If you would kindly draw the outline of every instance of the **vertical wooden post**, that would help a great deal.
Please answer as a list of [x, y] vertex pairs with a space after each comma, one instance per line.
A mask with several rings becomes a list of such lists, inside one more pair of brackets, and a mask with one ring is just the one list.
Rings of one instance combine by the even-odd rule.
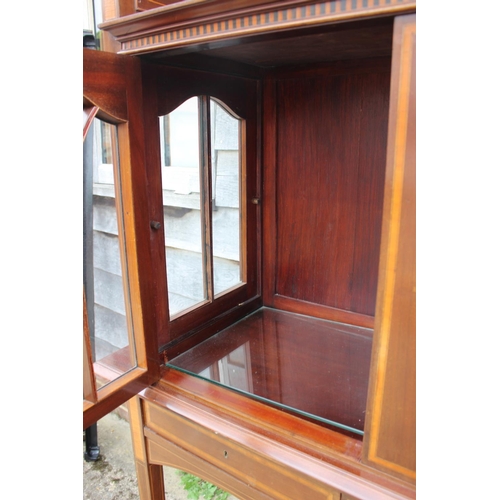
[[165, 496], [162, 466], [149, 464], [143, 431], [143, 423], [141, 402], [139, 396], [135, 396], [128, 401], [129, 422], [131, 431], [137, 477], [138, 481], [140, 500], [164, 500]]
[[415, 146], [416, 142], [415, 73], [415, 62], [416, 28], [415, 15], [397, 16], [394, 25], [394, 39], [386, 178], [379, 278], [369, 393], [366, 417], [364, 445], [364, 460], [374, 467], [414, 482], [416, 477], [416, 425], [415, 418], [416, 396], [416, 280], [415, 276], [416, 228], [416, 200], [415, 195], [416, 173]]

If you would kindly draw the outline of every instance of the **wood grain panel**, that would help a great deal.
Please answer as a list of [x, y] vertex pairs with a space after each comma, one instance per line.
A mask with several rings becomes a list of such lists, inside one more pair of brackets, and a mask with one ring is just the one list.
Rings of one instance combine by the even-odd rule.
[[364, 74], [323, 76], [279, 81], [277, 85], [277, 218], [276, 293], [283, 296], [367, 315], [374, 315], [377, 279], [384, 176], [389, 83], [389, 74], [376, 72]]
[[162, 467], [155, 465], [149, 463], [144, 434], [144, 425], [142, 413], [142, 405], [139, 397], [133, 397], [127, 404], [129, 420], [131, 431], [138, 485], [141, 500], [165, 500], [165, 492]]
[[274, 295], [272, 302], [273, 307], [282, 310], [315, 317], [354, 325], [373, 329], [374, 323], [374, 316], [362, 314], [305, 301], [279, 295]]
[[364, 456], [367, 461], [375, 466], [414, 481], [416, 476], [416, 308], [415, 251], [416, 239], [416, 200], [415, 196], [416, 170], [415, 154], [416, 134], [415, 126], [416, 122], [415, 93], [416, 88], [415, 63], [415, 15], [398, 18], [395, 23], [393, 74], [391, 86], [391, 103], [383, 235], [380, 269], [380, 286], [378, 295], [371, 377], [367, 415], [367, 436]]
[[99, 108], [99, 116], [112, 123], [119, 123], [128, 119], [128, 111], [127, 102], [124, 98], [126, 91], [127, 83], [125, 77], [127, 70], [131, 68], [132, 64], [125, 58], [119, 58], [112, 54], [88, 49], [83, 49], [83, 71], [84, 107], [95, 106]]
[[[340, 500], [340, 493], [317, 481], [304, 477], [299, 468], [283, 464], [271, 459], [264, 454], [254, 448], [252, 441], [257, 440], [257, 436], [248, 437], [245, 444], [235, 441], [223, 434], [199, 425], [174, 413], [168, 412], [155, 405], [146, 405], [145, 410], [146, 425], [155, 432], [219, 469], [225, 471], [235, 478], [242, 482], [250, 482], [257, 491], [276, 499], [302, 498]], [[190, 436], [186, 439], [178, 439], [181, 436]], [[147, 429], [145, 435], [151, 437]], [[155, 452], [151, 458], [155, 460]], [[156, 458], [155, 462], [162, 462]], [[156, 451], [150, 447], [150, 451]]]
[[190, 453], [181, 447], [174, 444], [155, 435], [153, 439], [148, 439], [147, 443], [149, 452], [151, 459], [154, 463], [165, 465], [188, 472], [209, 482], [217, 485], [224, 490], [231, 493], [241, 500], [271, 500], [271, 497], [255, 489], [252, 484], [238, 480], [226, 472], [214, 466], [192, 453]]
[[324, 26], [312, 28], [286, 31], [278, 36], [274, 35], [264, 34], [257, 37], [250, 37], [231, 43], [227, 42], [221, 47], [209, 47], [204, 53], [211, 56], [232, 60], [267, 69], [288, 67], [300, 65], [307, 66], [327, 61], [344, 60], [350, 61], [361, 58], [385, 57], [390, 56], [392, 47], [392, 18], [382, 18], [373, 20], [338, 24], [326, 27]]
[[[262, 483], [271, 498], [302, 498], [307, 499], [322, 498], [325, 491], [330, 494], [342, 492], [354, 498], [367, 500], [415, 498], [414, 489], [407, 484], [363, 465], [359, 460], [361, 442], [310, 423], [194, 377], [169, 369], [159, 386], [148, 388], [143, 395], [145, 399], [145, 435], [148, 440], [166, 446], [168, 441], [176, 445], [177, 451], [170, 446], [166, 454], [154, 452], [150, 457], [154, 463], [167, 463], [180, 450], [190, 451], [196, 462], [202, 476], [214, 471], [221, 478], [220, 471], [260, 489]], [[300, 482], [300, 489], [290, 492], [290, 485], [281, 481], [291, 476], [293, 483]], [[269, 475], [272, 470], [279, 473]], [[229, 452], [225, 458], [223, 451]]]
[[165, 66], [157, 68], [158, 116], [168, 114], [190, 97], [201, 95], [209, 95], [220, 100], [225, 104], [239, 117], [250, 121], [254, 120], [257, 109], [256, 80], [203, 70], [186, 68]]

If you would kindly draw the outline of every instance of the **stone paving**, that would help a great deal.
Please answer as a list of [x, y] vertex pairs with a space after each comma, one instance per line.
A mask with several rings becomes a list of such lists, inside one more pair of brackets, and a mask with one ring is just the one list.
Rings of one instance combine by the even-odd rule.
[[[116, 413], [111, 413], [97, 423], [98, 443], [100, 450], [100, 459], [95, 462], [85, 462], [82, 453], [83, 471], [83, 500], [139, 500], [139, 495], [134, 462], [129, 424]], [[176, 470], [164, 466], [164, 476], [166, 495], [165, 500], [187, 500], [187, 492], [183, 489]], [[83, 452], [85, 449], [85, 442], [83, 442]], [[233, 496], [229, 499], [236, 500]]]

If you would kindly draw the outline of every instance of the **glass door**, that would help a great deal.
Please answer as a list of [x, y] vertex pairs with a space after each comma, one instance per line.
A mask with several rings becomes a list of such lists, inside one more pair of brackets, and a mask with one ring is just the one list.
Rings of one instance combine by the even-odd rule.
[[141, 105], [140, 64], [135, 58], [84, 49], [83, 148], [83, 244], [83, 364], [84, 368], [83, 387], [84, 429], [158, 378], [159, 372], [159, 361], [151, 293], [153, 275], [150, 256], [150, 226], [146, 187]]

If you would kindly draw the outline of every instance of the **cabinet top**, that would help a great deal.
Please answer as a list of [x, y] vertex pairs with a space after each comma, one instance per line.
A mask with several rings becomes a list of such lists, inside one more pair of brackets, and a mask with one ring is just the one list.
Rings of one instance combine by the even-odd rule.
[[268, 37], [278, 36], [291, 30], [316, 28], [349, 21], [357, 21], [414, 12], [416, 8], [416, 0], [348, 0], [318, 1], [288, 0], [280, 1], [258, 0], [184, 0], [172, 2], [168, 0], [161, 0], [169, 4], [128, 15], [104, 22], [99, 26], [102, 30], [110, 32], [120, 45], [119, 53], [140, 54], [184, 48], [198, 46], [205, 48], [243, 42], [250, 37], [266, 35]]

